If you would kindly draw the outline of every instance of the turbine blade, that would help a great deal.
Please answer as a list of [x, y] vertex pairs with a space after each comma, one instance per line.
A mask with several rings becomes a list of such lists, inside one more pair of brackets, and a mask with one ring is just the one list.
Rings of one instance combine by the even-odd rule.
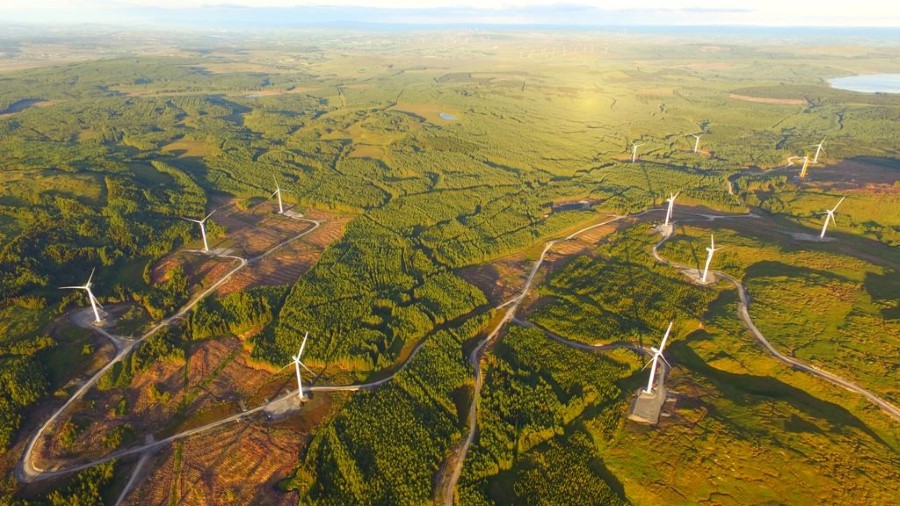
[[102, 305], [100, 304], [98, 299], [93, 295], [92, 291], [88, 288], [86, 290], [88, 294], [89, 298], [90, 301], [94, 303], [102, 309], [104, 309]]
[[86, 287], [82, 286], [61, 286], [63, 287], [59, 287], [59, 289], [86, 289]]
[[714, 236], [712, 233], [711, 235], [711, 250], [715, 250], [714, 240]]
[[672, 368], [671, 364], [670, 364], [664, 356], [665, 355], [660, 354], [659, 356], [666, 364], [670, 368]]
[[665, 334], [660, 347], [659, 349], [661, 354], [664, 349], [671, 330], [674, 323], [674, 320], [670, 322], [670, 323]]
[[214, 209], [201, 221], [205, 222], [216, 210]]
[[831, 211], [833, 213], [840, 205], [844, 200], [847, 197], [843, 196]]
[[302, 362], [298, 362], [300, 366], [304, 368], [306, 370], [311, 374], [316, 375], [316, 373], [309, 368], [304, 364]]
[[91, 275], [90, 273], [89, 278], [85, 285], [86, 286], [88, 286], [91, 282], [93, 275], [95, 271], [95, 268], [92, 268]]
[[277, 190], [271, 194], [270, 198], [274, 197], [278, 194], [278, 190]]
[[309, 334], [308, 330], [305, 335], [298, 353], [297, 357], [299, 363], [299, 359], [302, 355]]
[[282, 370], [286, 369], [294, 364], [295, 363], [291, 362], [277, 371], [276, 370], [276, 375], [279, 372], [284, 371]]

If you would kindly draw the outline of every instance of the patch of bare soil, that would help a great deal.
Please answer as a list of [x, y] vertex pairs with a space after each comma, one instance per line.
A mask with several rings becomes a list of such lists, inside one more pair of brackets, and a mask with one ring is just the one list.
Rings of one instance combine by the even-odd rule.
[[288, 428], [263, 427], [249, 423], [235, 423], [211, 434], [190, 439], [178, 445], [164, 449], [146, 480], [131, 494], [126, 503], [133, 505], [162, 505], [179, 504], [202, 505], [240, 504], [293, 505], [298, 503], [299, 498], [296, 492], [282, 492], [275, 487], [279, 481], [288, 476], [296, 465], [298, 456], [306, 440], [306, 435]]
[[737, 100], [756, 103], [760, 103], [782, 105], [806, 105], [807, 101], [804, 99], [781, 99], [761, 97], [757, 97], [735, 94], [730, 94], [729, 98]]
[[870, 191], [876, 193], [889, 193], [900, 194], [900, 169], [900, 164], [892, 166], [861, 159], [846, 159], [835, 165], [828, 165], [812, 166], [809, 171], [809, 175], [806, 181], [808, 184], [820, 187], [824, 189], [833, 189]]
[[532, 262], [519, 256], [501, 259], [489, 264], [468, 267], [461, 269], [458, 273], [465, 281], [478, 287], [487, 297], [492, 304], [498, 304], [506, 301], [520, 293], [525, 282]]
[[[327, 246], [341, 238], [351, 216], [326, 213], [319, 211], [309, 212], [310, 219], [325, 220], [316, 231], [281, 247], [262, 259], [249, 265], [237, 273], [227, 282], [220, 286], [218, 294], [223, 295], [248, 288], [259, 286], [292, 285], [316, 263]], [[263, 234], [258, 234], [247, 238], [245, 248], [257, 250], [263, 247], [262, 243], [253, 241], [266, 241], [260, 238]], [[307, 222], [283, 218], [306, 226], [291, 234], [293, 236], [313, 226]], [[268, 220], [263, 225], [268, 225]]]

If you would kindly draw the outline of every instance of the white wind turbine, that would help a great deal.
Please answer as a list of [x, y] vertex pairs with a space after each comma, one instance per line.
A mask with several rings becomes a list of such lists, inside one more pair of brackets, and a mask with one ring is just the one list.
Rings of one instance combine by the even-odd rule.
[[690, 134], [691, 136], [695, 138], [695, 143], [693, 149], [693, 153], [697, 153], [698, 152], [700, 140], [702, 136], [700, 135]]
[[636, 144], [638, 143], [633, 143], [632, 148], [632, 158], [631, 163], [635, 163], [636, 160], [637, 148], [645, 144], [646, 143]]
[[[674, 321], [670, 322], [670, 323], [659, 348], [651, 347], [651, 351], [653, 352], [653, 361], [647, 364], [651, 364], [651, 371], [647, 387], [645, 392], [649, 394], [652, 393], [652, 389], [658, 363], [658, 359], [661, 358], [667, 365], [671, 366], [662, 354], [674, 322]], [[643, 368], [647, 368], [646, 364]]]
[[664, 225], [668, 226], [673, 216], [674, 201], [681, 192], [677, 192], [674, 194], [670, 194], [669, 198], [667, 198], [668, 206]]
[[282, 201], [282, 191], [274, 174], [273, 175], [273, 179], [275, 183], [276, 190], [273, 193], [270, 198], [277, 195], [279, 211], [279, 215], [284, 213]]
[[824, 239], [827, 228], [830, 220], [831, 222], [836, 224], [834, 217], [834, 213], [840, 204], [844, 201], [845, 197], [842, 197], [839, 201], [835, 206], [835, 207], [829, 210], [826, 210], [827, 215], [826, 215], [822, 230], [820, 236], [820, 240]]
[[817, 163], [821, 151], [823, 151], [823, 146], [824, 142], [827, 137], [822, 139], [822, 141], [816, 145], [817, 147], [815, 154], [813, 158], [812, 163]]
[[189, 218], [183, 218], [184, 220], [194, 222], [199, 224], [203, 241], [204, 247], [204, 253], [209, 251], [206, 233], [205, 230], [205, 223], [210, 216], [216, 211], [212, 210], [207, 216], [200, 220], [193, 219]]
[[710, 247], [706, 248], [708, 254], [705, 265], [703, 273], [701, 280], [702, 284], [706, 282], [708, 272], [714, 252], [719, 249], [715, 248], [713, 235], [711, 233], [711, 242]]
[[91, 290], [92, 282], [91, 282], [95, 269], [92, 269], [90, 276], [85, 285], [81, 286], [64, 286], [59, 289], [80, 289], [86, 291], [90, 302], [92, 307], [95, 318], [95, 323], [100, 323], [101, 321], [100, 314], [99, 316], [98, 306], [102, 308], [96, 298], [93, 294]]
[[297, 355], [292, 357], [292, 361], [287, 367], [293, 364], [295, 368], [298, 386], [298, 395], [301, 400], [305, 399], [303, 391], [300, 367], [302, 367], [312, 374], [316, 374], [300, 361], [309, 333], [310, 332], [306, 332]]

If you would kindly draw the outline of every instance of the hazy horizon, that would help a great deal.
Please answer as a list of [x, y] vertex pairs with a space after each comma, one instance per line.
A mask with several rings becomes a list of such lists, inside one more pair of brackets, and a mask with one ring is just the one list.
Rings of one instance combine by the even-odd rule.
[[816, 5], [814, 10], [807, 4], [787, 4], [773, 0], [724, 0], [709, 8], [697, 0], [637, 0], [623, 5], [593, 0], [569, 0], [562, 2], [547, 0], [496, 0], [451, 2], [444, 0], [347, 0], [338, 5], [324, 5], [323, 0], [231, 0], [226, 2], [202, 0], [45, 0], [38, 6], [7, 0], [0, 2], [0, 24], [63, 25], [100, 24], [122, 26], [185, 26], [215, 28], [256, 27], [295, 27], [322, 24], [415, 25], [430, 26], [457, 25], [606, 27], [722, 26], [824, 28], [900, 28], [900, 10], [872, 0], [863, 0], [849, 4]]

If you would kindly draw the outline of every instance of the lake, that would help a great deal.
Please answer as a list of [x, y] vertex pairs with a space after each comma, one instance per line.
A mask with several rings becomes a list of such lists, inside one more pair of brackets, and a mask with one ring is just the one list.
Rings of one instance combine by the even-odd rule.
[[900, 74], [867, 74], [829, 79], [829, 84], [834, 88], [852, 91], [872, 93], [878, 92], [885, 93], [900, 93]]

